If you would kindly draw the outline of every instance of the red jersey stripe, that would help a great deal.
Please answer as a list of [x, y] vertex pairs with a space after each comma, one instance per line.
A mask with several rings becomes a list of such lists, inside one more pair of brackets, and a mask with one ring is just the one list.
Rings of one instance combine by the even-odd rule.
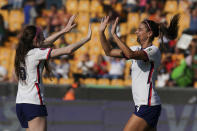
[[41, 98], [40, 89], [38, 83], [35, 83], [35, 85], [37, 89], [40, 102], [41, 105], [43, 105], [42, 96]]

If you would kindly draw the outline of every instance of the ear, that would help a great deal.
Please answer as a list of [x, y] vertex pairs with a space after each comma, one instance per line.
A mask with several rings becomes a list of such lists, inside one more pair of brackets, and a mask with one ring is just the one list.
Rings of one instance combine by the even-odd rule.
[[151, 31], [148, 32], [148, 37], [150, 38], [153, 34], [153, 32]]

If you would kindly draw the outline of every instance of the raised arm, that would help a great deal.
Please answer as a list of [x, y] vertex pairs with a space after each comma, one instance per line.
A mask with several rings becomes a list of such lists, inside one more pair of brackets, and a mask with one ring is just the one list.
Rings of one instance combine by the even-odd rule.
[[109, 20], [109, 16], [105, 17], [103, 18], [105, 19], [102, 19], [99, 32], [100, 40], [102, 46], [106, 55], [109, 56], [115, 57], [119, 57], [123, 58], [123, 55], [121, 50], [119, 49], [113, 49], [111, 45], [108, 40], [107, 40], [105, 35], [104, 32], [107, 26]]
[[53, 44], [53, 42], [54, 42], [63, 35], [68, 32], [72, 30], [71, 29], [75, 27], [76, 25], [74, 22], [74, 21], [76, 17], [76, 15], [72, 15], [71, 18], [70, 18], [68, 23], [65, 28], [64, 28], [60, 31], [56, 33], [55, 33], [48, 37], [44, 40], [44, 44], [45, 46]]
[[142, 60], [146, 60], [147, 62], [148, 58], [146, 54], [143, 50], [141, 51], [133, 51], [125, 44], [120, 40], [116, 34], [117, 33], [115, 33], [119, 18], [117, 17], [112, 27], [111, 32], [113, 37], [119, 48], [123, 51], [124, 55], [127, 59], [133, 59]]
[[78, 42], [67, 46], [62, 48], [54, 49], [53, 49], [51, 53], [51, 57], [54, 57], [62, 55], [67, 55], [71, 54], [87, 42], [91, 39], [92, 32], [91, 31], [91, 25], [89, 25], [88, 33], [87, 37]]

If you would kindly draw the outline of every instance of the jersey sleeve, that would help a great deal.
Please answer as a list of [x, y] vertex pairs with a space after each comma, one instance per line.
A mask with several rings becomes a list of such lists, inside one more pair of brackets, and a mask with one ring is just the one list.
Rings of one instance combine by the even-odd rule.
[[150, 47], [149, 47], [143, 50], [146, 54], [148, 57], [149, 61], [155, 61], [157, 58], [158, 53], [159, 49], [153, 46], [152, 46]]
[[[130, 46], [129, 48], [133, 51], [137, 51], [139, 48], [139, 46]], [[126, 59], [127, 61], [131, 61], [133, 59]]]
[[34, 56], [36, 60], [47, 60], [51, 57], [50, 56], [52, 49], [50, 48], [38, 48], [35, 53]]

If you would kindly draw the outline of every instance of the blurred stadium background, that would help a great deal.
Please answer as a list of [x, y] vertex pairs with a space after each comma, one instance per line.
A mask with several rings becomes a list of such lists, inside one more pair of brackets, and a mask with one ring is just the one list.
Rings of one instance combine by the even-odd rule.
[[[161, 48], [162, 54], [161, 67], [160, 67], [156, 83], [157, 89], [163, 103], [163, 110], [158, 127], [158, 131], [197, 131], [197, 92], [195, 88], [197, 88], [197, 16], [197, 0], [0, 0], [0, 99], [0, 131], [22, 131], [15, 114], [15, 97], [17, 89], [17, 83], [14, 74], [14, 67], [15, 49], [17, 46], [20, 34], [25, 25], [32, 24], [42, 27], [44, 32], [45, 37], [59, 30], [67, 24], [68, 20], [72, 14], [78, 14], [76, 21], [77, 27], [55, 42], [53, 48], [59, 48], [76, 42], [86, 36], [89, 22], [92, 22], [92, 40], [82, 47], [71, 56], [64, 56], [49, 60], [52, 72], [52, 78], [46, 78], [43, 73], [43, 81], [46, 87], [45, 91], [48, 110], [49, 115], [48, 120], [48, 130], [53, 131], [75, 131], [79, 130], [84, 131], [121, 131], [133, 110], [133, 105], [130, 87], [132, 79], [130, 76], [130, 69], [131, 61], [110, 58], [105, 56], [99, 41], [98, 31], [101, 18], [106, 15], [110, 15], [112, 18], [111, 23], [116, 16], [121, 18], [117, 31], [120, 38], [129, 46], [137, 45], [135, 31], [140, 23], [144, 19], [150, 19], [164, 24], [168, 24], [173, 15], [177, 13], [181, 15], [179, 34], [176, 40], [170, 41], [164, 38], [165, 47], [160, 47], [161, 39], [155, 39], [153, 44]], [[106, 30], [106, 35], [114, 47], [116, 46], [111, 38], [111, 34]], [[83, 63], [87, 64], [89, 68], [84, 67]], [[112, 28], [109, 25], [108, 29]]]

